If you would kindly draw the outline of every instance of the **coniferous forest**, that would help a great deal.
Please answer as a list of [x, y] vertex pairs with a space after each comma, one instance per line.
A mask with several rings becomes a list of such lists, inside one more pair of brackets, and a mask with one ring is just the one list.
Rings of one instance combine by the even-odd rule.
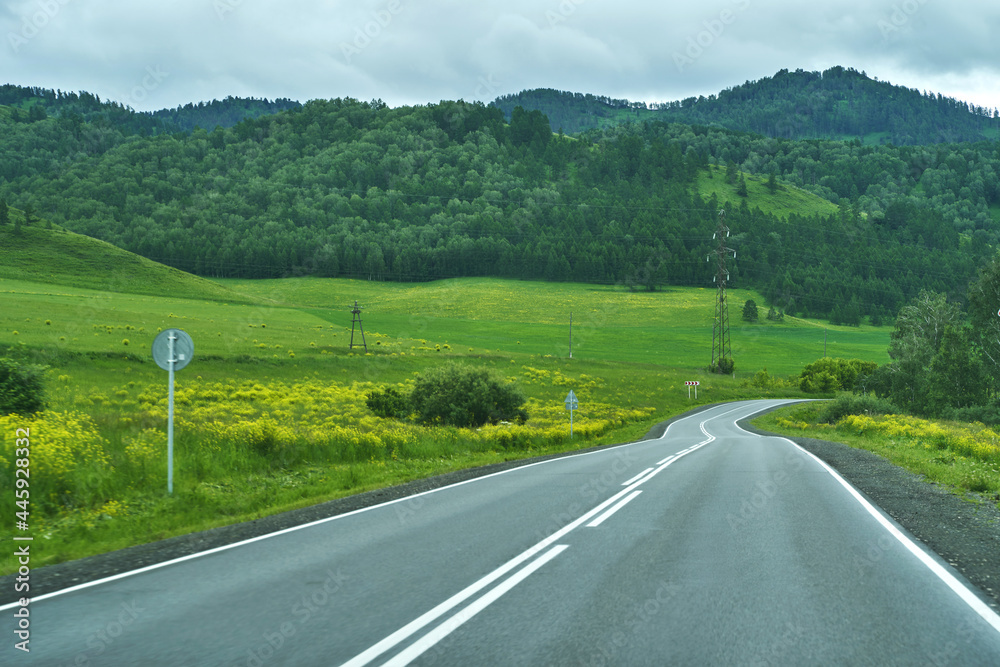
[[[54, 222], [172, 266], [210, 277], [348, 276], [379, 280], [422, 281], [463, 275], [618, 284], [631, 289], [655, 289], [667, 285], [712, 285], [711, 252], [719, 208], [725, 210], [737, 259], [731, 269], [731, 285], [758, 289], [771, 305], [793, 314], [819, 315], [852, 324], [864, 317], [884, 323], [923, 289], [963, 298], [971, 277], [993, 256], [1000, 237], [1000, 146], [995, 140], [921, 145], [867, 145], [860, 139], [781, 138], [723, 127], [658, 120], [624, 123], [568, 134], [557, 132], [541, 110], [457, 102], [397, 108], [350, 99], [296, 102], [233, 99], [144, 114], [89, 95], [4, 86], [0, 94], [0, 197], [34, 219]], [[727, 202], [699, 194], [699, 184], [726, 172], [768, 179], [770, 191], [799, 188], [837, 205], [836, 213], [777, 216], [743, 188]], [[911, 103], [933, 118], [938, 100], [918, 95]], [[977, 128], [986, 115], [965, 108], [963, 118]], [[782, 99], [768, 85], [756, 99]], [[721, 95], [711, 103], [723, 106], [732, 95]], [[802, 126], [806, 138], [823, 128]]]

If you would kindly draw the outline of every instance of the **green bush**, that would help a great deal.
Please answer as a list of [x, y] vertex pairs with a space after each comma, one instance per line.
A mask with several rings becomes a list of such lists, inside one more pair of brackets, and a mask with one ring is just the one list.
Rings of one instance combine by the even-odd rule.
[[786, 381], [778, 377], [770, 376], [766, 368], [759, 371], [751, 378], [747, 379], [742, 382], [741, 386], [751, 388], [755, 388], [770, 391], [784, 388], [789, 385]]
[[44, 396], [43, 373], [46, 367], [34, 365], [22, 365], [8, 358], [0, 358], [0, 414], [16, 413], [25, 415], [41, 411], [45, 407]]
[[857, 386], [859, 378], [868, 376], [875, 372], [878, 367], [877, 363], [854, 359], [847, 360], [825, 357], [806, 366], [803, 370], [800, 377], [800, 390], [811, 393], [828, 393], [839, 389], [854, 390]]
[[404, 418], [408, 415], [410, 411], [407, 397], [403, 395], [397, 390], [391, 387], [388, 387], [383, 390], [374, 390], [366, 394], [366, 405], [370, 409], [378, 416], [384, 418]]
[[899, 408], [888, 400], [869, 394], [865, 395], [841, 393], [834, 400], [823, 402], [816, 421], [833, 424], [848, 415], [874, 415], [897, 414], [901, 412]]
[[727, 375], [732, 374], [735, 370], [735, 361], [731, 358], [722, 358], [714, 365], [709, 368], [709, 372]]
[[456, 364], [450, 364], [421, 374], [417, 378], [408, 403], [420, 422], [434, 424], [445, 424], [462, 427], [476, 427], [488, 423], [497, 423], [501, 421], [527, 421], [527, 412], [521, 407], [526, 400], [518, 388], [488, 369], [478, 369]]

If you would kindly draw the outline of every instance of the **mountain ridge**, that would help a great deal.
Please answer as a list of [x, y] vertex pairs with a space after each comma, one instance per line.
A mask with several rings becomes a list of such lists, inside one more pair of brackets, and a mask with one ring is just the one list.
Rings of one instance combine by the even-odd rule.
[[543, 112], [548, 116], [553, 127], [571, 134], [628, 122], [658, 121], [722, 127], [776, 138], [797, 139], [859, 140], [866, 144], [920, 145], [988, 140], [1000, 137], [1000, 111], [973, 105], [940, 95], [908, 88], [869, 77], [863, 72], [838, 66], [819, 72], [781, 70], [774, 75], [727, 88], [716, 94], [654, 104], [550, 89], [534, 89], [499, 97], [491, 103], [510, 117], [515, 106]]

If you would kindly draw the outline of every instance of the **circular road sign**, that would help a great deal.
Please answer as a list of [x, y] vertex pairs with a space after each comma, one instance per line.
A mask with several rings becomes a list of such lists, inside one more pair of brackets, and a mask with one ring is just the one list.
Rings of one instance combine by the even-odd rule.
[[[164, 370], [172, 370], [177, 371], [183, 369], [190, 361], [193, 355], [194, 347], [191, 337], [184, 330], [174, 329], [166, 329], [157, 336], [152, 345], [152, 354], [157, 365]], [[170, 364], [170, 339], [173, 335], [174, 363]]]

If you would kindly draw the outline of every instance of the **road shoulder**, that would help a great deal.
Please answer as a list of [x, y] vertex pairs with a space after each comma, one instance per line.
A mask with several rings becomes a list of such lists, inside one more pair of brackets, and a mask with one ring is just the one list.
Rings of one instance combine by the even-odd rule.
[[[984, 595], [984, 600], [996, 611], [1000, 612], [1000, 510], [992, 503], [973, 493], [960, 494], [897, 466], [877, 454], [841, 443], [802, 437], [779, 436], [792, 441], [833, 467], [840, 475], [915, 537], [936, 553], [960, 573]], [[764, 436], [777, 435], [753, 427], [748, 421], [739, 423], [742, 429]]]

